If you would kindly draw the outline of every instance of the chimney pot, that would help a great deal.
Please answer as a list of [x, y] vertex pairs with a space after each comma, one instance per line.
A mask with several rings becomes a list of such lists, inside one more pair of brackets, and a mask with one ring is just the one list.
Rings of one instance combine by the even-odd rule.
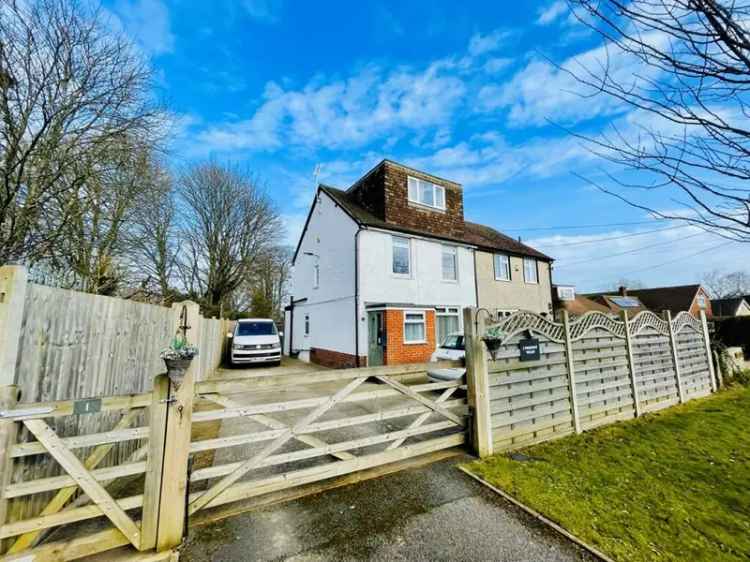
[[620, 286], [619, 289], [619, 294], [622, 296], [627, 296], [627, 287], [623, 286]]

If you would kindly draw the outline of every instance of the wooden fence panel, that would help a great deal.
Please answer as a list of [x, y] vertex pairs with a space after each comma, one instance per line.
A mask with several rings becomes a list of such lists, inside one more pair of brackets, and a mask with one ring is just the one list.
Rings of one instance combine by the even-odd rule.
[[644, 412], [656, 410], [676, 404], [679, 398], [669, 336], [660, 332], [654, 328], [648, 328], [643, 330], [634, 337], [633, 346], [633, 352], [639, 396]]
[[581, 339], [573, 342], [575, 378], [580, 421], [582, 429], [588, 429], [617, 420], [634, 416], [634, 404], [630, 378], [626, 341], [602, 328], [594, 328], [586, 333]]
[[[474, 369], [476, 358], [467, 358], [468, 377], [487, 377], [493, 446], [495, 451], [515, 448], [636, 416], [678, 403], [682, 391], [686, 400], [707, 395], [714, 389], [712, 366], [707, 354], [709, 347], [704, 319], [697, 319], [686, 313], [664, 319], [647, 310], [631, 318], [618, 319], [599, 312], [588, 313], [571, 321], [564, 315], [562, 324], [533, 313], [520, 311], [486, 327], [485, 334], [499, 346], [495, 361], [489, 361], [486, 374]], [[531, 337], [540, 342], [540, 359], [526, 362], [520, 360], [519, 341]], [[477, 309], [470, 309], [464, 324], [475, 321]]]
[[687, 399], [694, 398], [711, 394], [711, 379], [702, 334], [689, 327], [685, 328], [675, 335], [678, 361], [680, 369], [680, 374], [683, 386]]
[[512, 448], [573, 433], [570, 396], [566, 368], [565, 346], [542, 337], [540, 344], [541, 357], [539, 361], [520, 363], [518, 343], [522, 336], [516, 335], [503, 346], [498, 354], [498, 360], [489, 363], [490, 406], [494, 448], [496, 451]]

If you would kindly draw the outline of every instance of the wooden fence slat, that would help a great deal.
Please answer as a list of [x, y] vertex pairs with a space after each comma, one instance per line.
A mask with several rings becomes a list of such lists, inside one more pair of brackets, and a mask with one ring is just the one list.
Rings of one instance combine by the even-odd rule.
[[44, 446], [69, 475], [75, 479], [80, 487], [85, 491], [112, 522], [130, 541], [136, 548], [140, 547], [140, 531], [133, 521], [97, 481], [91, 476], [87, 470], [71, 451], [66, 448], [62, 441], [48, 425], [43, 420], [25, 420], [24, 424]]
[[144, 498], [142, 520], [141, 549], [146, 550], [156, 547], [160, 504], [161, 500], [161, 484], [163, 476], [163, 470], [167, 425], [168, 405], [170, 382], [167, 375], [163, 374], [154, 378], [152, 394], [152, 400], [149, 410], [149, 432], [148, 453], [145, 471], [144, 490]]
[[[137, 427], [139, 428], [121, 429], [116, 429], [106, 432], [69, 437], [59, 439], [66, 448], [71, 450], [112, 443], [117, 443], [127, 441], [145, 439], [149, 436], [149, 427]], [[45, 454], [48, 452], [44, 445], [38, 442], [29, 442], [25, 443], [18, 443], [11, 448], [11, 458], [18, 458], [36, 455]]]
[[273, 441], [258, 453], [246, 461], [233, 473], [216, 483], [189, 504], [188, 510], [190, 514], [194, 513], [205, 506], [250, 470], [254, 468], [264, 459], [282, 446], [293, 437], [297, 430], [304, 427], [325, 413], [341, 400], [352, 393], [355, 389], [365, 381], [367, 377], [360, 376], [349, 383], [297, 423], [283, 435]]

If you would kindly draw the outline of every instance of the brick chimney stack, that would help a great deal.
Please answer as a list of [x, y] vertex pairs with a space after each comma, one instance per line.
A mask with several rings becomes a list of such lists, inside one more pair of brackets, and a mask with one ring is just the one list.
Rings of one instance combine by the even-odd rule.
[[618, 290], [619, 294], [622, 296], [626, 296], [628, 295], [627, 291], [627, 287], [623, 286], [620, 286]]

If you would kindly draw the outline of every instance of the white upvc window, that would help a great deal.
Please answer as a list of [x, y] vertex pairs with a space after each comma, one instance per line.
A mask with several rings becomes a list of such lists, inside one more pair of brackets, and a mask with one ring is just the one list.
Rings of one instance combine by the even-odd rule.
[[404, 321], [403, 340], [405, 344], [409, 344], [426, 343], [426, 330], [425, 311], [404, 311]]
[[524, 265], [524, 279], [526, 283], [535, 284], [539, 283], [538, 276], [538, 268], [537, 259], [525, 257], [523, 261]]
[[699, 294], [697, 298], [697, 303], [699, 308], [704, 309], [706, 308], [706, 299], [705, 295], [701, 294]]
[[510, 281], [511, 279], [510, 259], [508, 255], [504, 254], [494, 254], [494, 274], [496, 280], [505, 281]]
[[445, 198], [445, 188], [427, 181], [408, 176], [408, 198], [410, 202], [442, 210], [446, 209]]
[[501, 319], [512, 315], [513, 314], [519, 310], [517, 309], [496, 309], [496, 316], [497, 320], [501, 320]]
[[411, 246], [409, 238], [398, 236], [392, 236], [392, 272], [394, 275], [409, 276], [411, 272], [410, 263]]
[[320, 265], [316, 263], [314, 266], [313, 273], [313, 288], [315, 289], [319, 288], [320, 284]]
[[447, 337], [460, 331], [461, 324], [460, 317], [460, 307], [436, 307], [436, 345], [439, 346], [444, 342]]
[[457, 281], [458, 274], [457, 257], [457, 246], [442, 246], [442, 256], [441, 260], [442, 268], [442, 279], [448, 281]]

